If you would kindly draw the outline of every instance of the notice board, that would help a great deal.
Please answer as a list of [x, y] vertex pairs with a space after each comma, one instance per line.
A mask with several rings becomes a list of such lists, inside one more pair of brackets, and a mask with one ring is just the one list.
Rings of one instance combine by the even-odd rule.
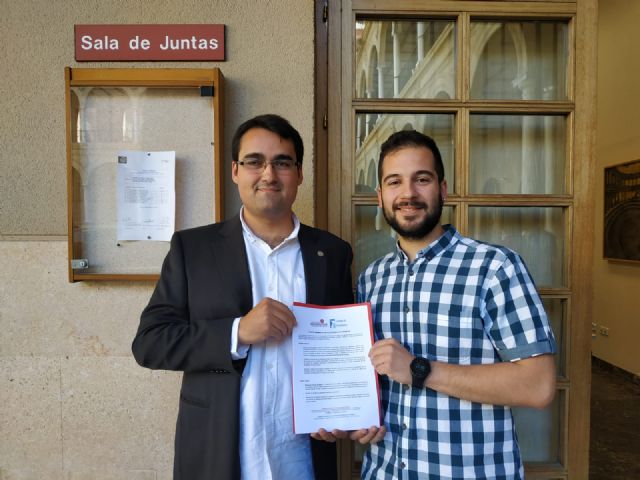
[[119, 241], [117, 233], [117, 174], [119, 151], [149, 152], [175, 152], [175, 231], [219, 221], [223, 210], [222, 199], [222, 125], [223, 77], [218, 69], [118, 69], [66, 68], [67, 180], [68, 201], [69, 281], [94, 280], [156, 280], [170, 242], [153, 240]]

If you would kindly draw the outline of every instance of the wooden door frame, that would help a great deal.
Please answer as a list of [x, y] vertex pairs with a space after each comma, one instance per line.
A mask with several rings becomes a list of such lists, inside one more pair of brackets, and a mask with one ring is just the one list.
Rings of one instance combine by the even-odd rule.
[[593, 292], [593, 267], [592, 262], [594, 247], [595, 166], [597, 51], [598, 0], [577, 0], [575, 46], [575, 109], [573, 157], [575, 166], [580, 160], [580, 168], [572, 168], [574, 205], [573, 214], [573, 233], [571, 255], [572, 266], [571, 285], [573, 298], [570, 324], [573, 328], [567, 333], [570, 337], [567, 365], [567, 371], [571, 381], [571, 395], [569, 399], [568, 462], [569, 478], [581, 479], [588, 478], [589, 464], [591, 361], [591, 332]]
[[[570, 218], [572, 238], [568, 239], [570, 306], [570, 318], [566, 318], [567, 332], [566, 372], [568, 416], [568, 428], [560, 443], [566, 444], [566, 478], [575, 479], [588, 478], [590, 394], [590, 367], [593, 270], [591, 260], [593, 256], [595, 155], [597, 36], [597, 0], [530, 2], [457, 2], [446, 0], [434, 1], [421, 8], [442, 8], [483, 3], [495, 9], [507, 4], [512, 4], [511, 13], [515, 10], [540, 12], [547, 6], [550, 11], [558, 11], [564, 5], [575, 10], [574, 69], [575, 108], [573, 126], [573, 145], [570, 152], [571, 171], [569, 175], [573, 204]], [[337, 0], [315, 0], [315, 164], [315, 221], [317, 226], [327, 229], [338, 235], [342, 234], [342, 208], [351, 208], [350, 199], [342, 200], [342, 167], [340, 161], [347, 133], [343, 127], [342, 99], [352, 86], [343, 85], [342, 74], [328, 74], [342, 71], [343, 8], [348, 8], [351, 3]], [[351, 477], [350, 464], [350, 444], [344, 441], [339, 450], [340, 473], [343, 480]], [[545, 478], [544, 471], [539, 471], [534, 467], [527, 470], [528, 478]]]
[[314, 189], [314, 224], [317, 228], [328, 229], [328, 128], [328, 39], [329, 35], [328, 28], [328, 5], [326, 0], [314, 0], [314, 30], [315, 44], [314, 63], [315, 67], [314, 78], [314, 175], [315, 182]]

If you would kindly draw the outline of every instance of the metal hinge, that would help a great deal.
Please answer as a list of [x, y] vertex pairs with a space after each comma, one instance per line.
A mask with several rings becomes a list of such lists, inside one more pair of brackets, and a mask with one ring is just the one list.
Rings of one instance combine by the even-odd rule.
[[326, 1], [323, 8], [323, 22], [326, 23], [328, 19], [328, 4]]
[[326, 114], [324, 114], [323, 119], [323, 128], [326, 129], [328, 128], [328, 118]]
[[71, 262], [71, 268], [74, 270], [86, 269], [89, 268], [89, 264], [88, 259], [72, 259]]

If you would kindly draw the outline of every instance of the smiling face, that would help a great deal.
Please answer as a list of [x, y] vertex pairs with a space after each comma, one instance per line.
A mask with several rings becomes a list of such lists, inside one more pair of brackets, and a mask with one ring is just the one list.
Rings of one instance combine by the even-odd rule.
[[429, 243], [441, 234], [440, 218], [442, 213], [442, 208], [447, 192], [446, 181], [438, 182], [433, 153], [426, 147], [411, 147], [401, 148], [390, 153], [384, 158], [380, 186], [378, 193], [378, 201], [387, 222], [398, 234], [402, 238], [410, 240], [425, 240]]
[[275, 133], [261, 128], [252, 128], [245, 133], [241, 139], [238, 158], [240, 162], [250, 159], [263, 159], [267, 164], [263, 170], [253, 171], [233, 161], [232, 168], [232, 179], [238, 186], [239, 194], [244, 207], [245, 219], [257, 219], [275, 221], [286, 219], [290, 221], [292, 210], [292, 205], [296, 198], [298, 187], [302, 182], [303, 178], [301, 167], [297, 166], [286, 172], [277, 172], [270, 163], [277, 159], [289, 158], [297, 161], [293, 142], [282, 138]]

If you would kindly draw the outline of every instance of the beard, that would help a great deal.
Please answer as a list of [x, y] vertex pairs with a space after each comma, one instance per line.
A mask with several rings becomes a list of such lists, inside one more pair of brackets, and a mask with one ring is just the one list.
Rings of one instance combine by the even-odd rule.
[[[440, 196], [437, 204], [433, 210], [429, 210], [426, 202], [408, 200], [394, 203], [388, 210], [383, 202], [382, 207], [384, 217], [387, 222], [401, 237], [413, 240], [420, 240], [429, 234], [439, 223], [441, 218], [444, 202], [442, 196]], [[426, 214], [420, 223], [410, 227], [404, 227], [399, 224], [395, 212], [397, 207], [410, 206], [416, 208], [420, 208], [425, 210]]]

